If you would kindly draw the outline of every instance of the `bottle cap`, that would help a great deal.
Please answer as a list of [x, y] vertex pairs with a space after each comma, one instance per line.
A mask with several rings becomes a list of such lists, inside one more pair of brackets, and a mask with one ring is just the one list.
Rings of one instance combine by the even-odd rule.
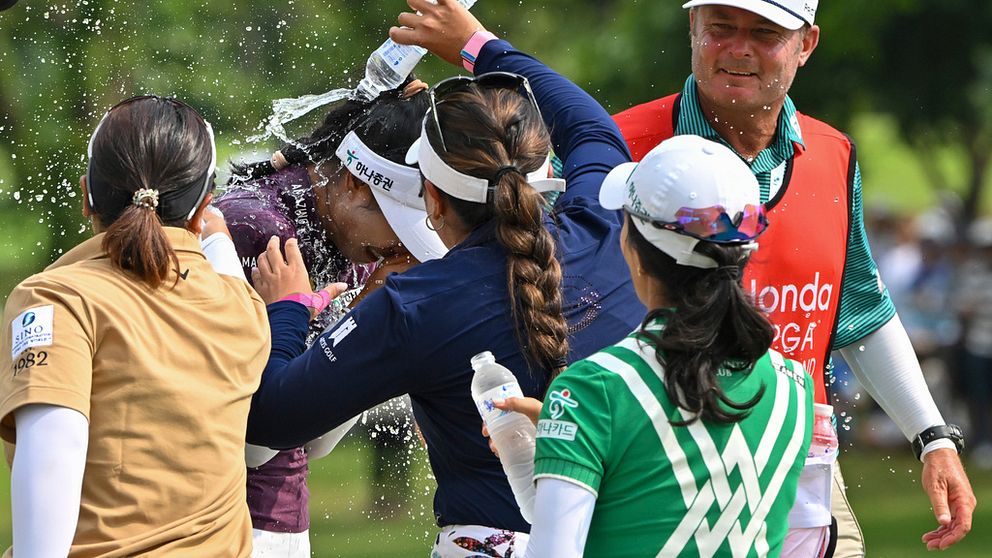
[[472, 367], [474, 371], [478, 371], [482, 367], [488, 364], [494, 364], [495, 360], [494, 355], [489, 351], [485, 351], [476, 355], [472, 358], [470, 362]]
[[833, 408], [831, 405], [816, 403], [814, 403], [814, 412], [815, 416], [822, 417], [833, 417]]

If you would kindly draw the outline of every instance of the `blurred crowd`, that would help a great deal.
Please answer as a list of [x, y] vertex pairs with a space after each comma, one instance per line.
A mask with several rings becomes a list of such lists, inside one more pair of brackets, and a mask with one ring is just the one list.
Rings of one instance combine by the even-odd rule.
[[[966, 429], [966, 449], [963, 455], [975, 468], [992, 469], [992, 217], [981, 217], [964, 226], [959, 205], [944, 202], [934, 209], [911, 218], [879, 206], [867, 208], [865, 219], [873, 255], [878, 265], [880, 278], [889, 291], [913, 343], [932, 393], [947, 422], [959, 424]], [[835, 405], [840, 408], [841, 435], [849, 440], [880, 446], [907, 446], [897, 427], [870, 400], [846, 369], [846, 364], [835, 354]]]

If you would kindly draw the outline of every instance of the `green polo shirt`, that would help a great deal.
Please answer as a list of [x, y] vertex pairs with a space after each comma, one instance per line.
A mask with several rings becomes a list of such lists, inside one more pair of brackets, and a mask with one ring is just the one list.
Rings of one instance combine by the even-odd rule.
[[[834, 338], [833, 349], [845, 347], [871, 334], [891, 319], [896, 311], [887, 290], [881, 287], [877, 267], [872, 258], [863, 222], [861, 170], [856, 163], [854, 180], [853, 197], [850, 204], [850, 232], [847, 244], [847, 262], [843, 277], [837, 329]], [[801, 130], [796, 117], [796, 107], [787, 95], [777, 122], [777, 129], [772, 144], [760, 152], [749, 165], [760, 185], [762, 204], [774, 196], [781, 184], [787, 162], [794, 154], [796, 149], [804, 147]], [[693, 134], [730, 146], [708, 123], [699, 102], [694, 76], [690, 75], [684, 84], [675, 131], [676, 135]]]
[[[813, 412], [813, 382], [801, 365], [771, 350], [748, 373], [720, 371], [716, 378], [729, 400], [748, 401], [763, 389], [762, 396], [746, 417], [736, 423], [694, 422], [687, 426], [672, 426], [671, 421], [682, 421], [692, 416], [672, 402], [664, 373], [652, 347], [642, 343], [638, 332], [571, 366], [551, 383], [537, 428], [535, 479], [554, 478], [577, 484], [597, 496], [584, 553], [585, 557], [636, 558], [660, 556], [778, 556], [787, 531], [788, 515], [795, 499], [798, 479], [811, 441]], [[659, 333], [660, 322], [648, 327]]]

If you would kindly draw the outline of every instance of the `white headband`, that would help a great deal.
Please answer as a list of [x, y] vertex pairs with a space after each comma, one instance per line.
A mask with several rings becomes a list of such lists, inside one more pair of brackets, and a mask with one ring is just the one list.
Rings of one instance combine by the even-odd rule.
[[[427, 137], [426, 127], [423, 127], [420, 138], [411, 146], [406, 158], [407, 163], [419, 163], [420, 172], [437, 187], [446, 193], [462, 200], [478, 203], [487, 203], [490, 181], [461, 173], [447, 165], [435, 152]], [[537, 192], [565, 192], [565, 180], [550, 177], [550, 155], [543, 164], [536, 170], [525, 175], [526, 180]]]
[[335, 153], [343, 165], [357, 178], [361, 180], [372, 188], [377, 189], [402, 204], [415, 209], [425, 210], [425, 204], [420, 192], [420, 175], [417, 169], [391, 161], [379, 155], [365, 145], [355, 132], [351, 131], [341, 142]]

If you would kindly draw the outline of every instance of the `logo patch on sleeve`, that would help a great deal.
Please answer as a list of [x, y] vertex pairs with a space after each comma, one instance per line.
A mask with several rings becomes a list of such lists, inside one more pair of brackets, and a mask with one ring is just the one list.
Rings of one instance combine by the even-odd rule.
[[349, 316], [346, 320], [331, 333], [329, 337], [333, 340], [332, 347], [336, 347], [346, 337], [357, 328], [357, 323], [354, 318]]
[[576, 408], [579, 406], [578, 402], [571, 398], [570, 390], [566, 389], [558, 391], [552, 391], [549, 395], [549, 409], [552, 420], [560, 418], [565, 411], [565, 407], [572, 408]]
[[16, 358], [20, 353], [29, 348], [52, 345], [53, 339], [54, 305], [47, 305], [30, 309], [15, 317], [11, 323], [12, 337], [11, 359]]
[[548, 419], [543, 419], [538, 421], [536, 438], [548, 438], [569, 441], [574, 441], [579, 427], [573, 422]]

